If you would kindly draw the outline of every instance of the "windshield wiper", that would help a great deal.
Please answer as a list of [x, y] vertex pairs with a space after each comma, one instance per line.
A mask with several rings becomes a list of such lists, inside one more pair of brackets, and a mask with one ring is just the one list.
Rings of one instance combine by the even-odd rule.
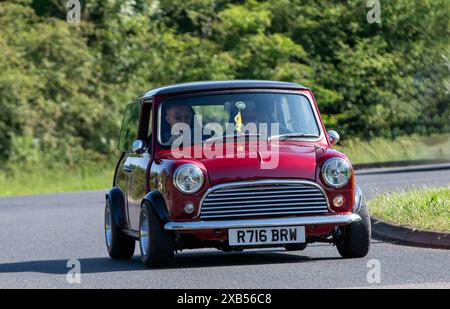
[[320, 137], [316, 134], [312, 134], [296, 132], [297, 133], [291, 133], [279, 135], [272, 136], [268, 139], [269, 141], [275, 139], [280, 140], [284, 140], [294, 138], [300, 138], [304, 137], [311, 138], [315, 138]]
[[259, 137], [262, 135], [258, 134], [240, 133], [238, 134], [232, 134], [214, 137], [207, 138], [207, 139], [203, 141], [203, 145], [204, 144], [208, 142], [212, 142], [218, 140], [222, 140], [222, 141], [227, 139], [232, 138], [235, 140], [242, 137]]

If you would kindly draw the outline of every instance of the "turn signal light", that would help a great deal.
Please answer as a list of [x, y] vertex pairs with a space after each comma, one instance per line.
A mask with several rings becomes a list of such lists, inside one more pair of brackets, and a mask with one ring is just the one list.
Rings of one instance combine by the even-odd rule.
[[195, 208], [193, 204], [191, 203], [187, 203], [184, 207], [184, 209], [185, 213], [190, 214], [192, 214]]
[[344, 197], [342, 195], [338, 195], [334, 197], [333, 202], [334, 207], [342, 207], [344, 205], [345, 201]]

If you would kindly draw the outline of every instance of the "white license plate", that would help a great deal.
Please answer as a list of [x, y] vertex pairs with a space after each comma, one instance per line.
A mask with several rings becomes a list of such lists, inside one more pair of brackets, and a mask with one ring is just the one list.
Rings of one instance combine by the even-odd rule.
[[261, 245], [268, 244], [305, 243], [305, 226], [291, 226], [289, 227], [278, 227], [256, 228], [229, 229], [228, 232], [229, 245], [232, 246]]

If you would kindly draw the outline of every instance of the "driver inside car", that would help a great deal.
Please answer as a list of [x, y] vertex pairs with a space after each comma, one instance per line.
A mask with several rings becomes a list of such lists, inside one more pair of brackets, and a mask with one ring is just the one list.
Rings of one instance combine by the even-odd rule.
[[194, 116], [194, 112], [190, 106], [182, 104], [173, 105], [169, 105], [166, 109], [164, 118], [167, 124], [165, 129], [163, 131], [162, 141], [167, 144], [172, 144], [173, 141], [182, 136], [181, 132], [177, 134], [173, 134], [172, 129], [175, 125], [180, 124], [187, 124], [191, 128], [192, 128]]

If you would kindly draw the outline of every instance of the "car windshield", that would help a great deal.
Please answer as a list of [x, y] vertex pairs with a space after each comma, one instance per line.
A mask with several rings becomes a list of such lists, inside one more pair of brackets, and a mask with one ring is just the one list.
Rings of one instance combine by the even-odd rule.
[[261, 137], [273, 139], [303, 139], [319, 137], [320, 132], [313, 108], [309, 100], [301, 94], [289, 93], [275, 93], [271, 92], [259, 93], [245, 93], [219, 94], [172, 98], [163, 102], [159, 111], [159, 142], [164, 145], [169, 145], [179, 137], [188, 135], [188, 139], [196, 143], [203, 143], [214, 140], [215, 141], [224, 139]]

